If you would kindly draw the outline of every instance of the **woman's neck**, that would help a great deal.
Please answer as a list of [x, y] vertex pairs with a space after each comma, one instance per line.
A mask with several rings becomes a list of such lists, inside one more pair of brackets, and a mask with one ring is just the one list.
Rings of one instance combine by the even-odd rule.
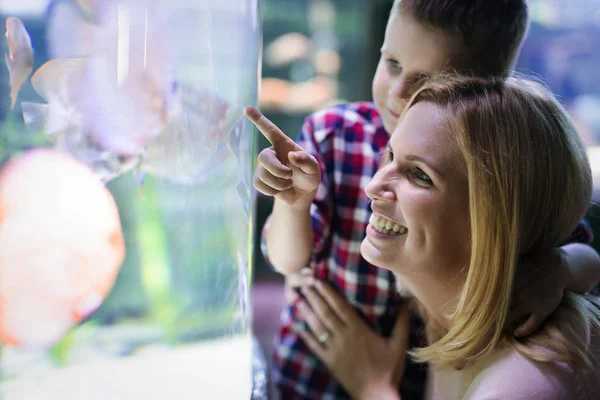
[[459, 293], [464, 283], [464, 277], [461, 275], [445, 276], [438, 271], [434, 275], [420, 272], [416, 273], [409, 272], [396, 274], [397, 278], [402, 286], [407, 288], [430, 316], [441, 328], [448, 329], [450, 323], [447, 316], [451, 314], [454, 310]]

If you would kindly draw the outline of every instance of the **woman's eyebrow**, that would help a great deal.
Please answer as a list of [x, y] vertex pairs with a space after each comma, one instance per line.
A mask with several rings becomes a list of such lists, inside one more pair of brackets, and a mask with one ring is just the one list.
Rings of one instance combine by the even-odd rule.
[[420, 162], [424, 164], [436, 173], [439, 177], [444, 178], [445, 178], [444, 174], [440, 172], [442, 170], [436, 167], [429, 161], [428, 161], [424, 158], [423, 157], [412, 154], [408, 154], [403, 158], [408, 161], [416, 161]]

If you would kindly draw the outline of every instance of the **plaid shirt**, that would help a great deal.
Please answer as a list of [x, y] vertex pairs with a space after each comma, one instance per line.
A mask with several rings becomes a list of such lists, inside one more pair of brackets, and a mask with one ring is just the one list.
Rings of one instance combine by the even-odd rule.
[[[322, 171], [322, 180], [311, 208], [312, 221], [314, 232], [314, 248], [310, 266], [316, 278], [327, 281], [352, 304], [366, 322], [383, 336], [389, 336], [402, 298], [396, 291], [394, 275], [387, 270], [370, 265], [360, 254], [360, 248], [371, 212], [369, 200], [364, 191], [366, 185], [374, 175], [378, 167], [380, 156], [389, 139], [378, 113], [372, 103], [363, 102], [335, 106], [316, 113], [305, 120], [297, 143], [317, 159]], [[283, 310], [280, 328], [276, 339], [273, 370], [273, 378], [284, 400], [305, 399], [344, 399], [350, 397], [330, 374], [324, 365], [308, 348], [295, 332], [294, 325], [303, 324], [297, 313], [296, 304], [290, 304]], [[427, 366], [408, 360], [400, 391], [404, 399], [423, 398]], [[415, 316], [411, 325], [410, 347], [426, 345], [421, 321]], [[589, 242], [592, 238], [588, 225], [582, 226], [578, 231], [577, 241]], [[262, 239], [262, 251], [269, 264], [264, 235], [269, 224], [270, 217], [264, 225]]]

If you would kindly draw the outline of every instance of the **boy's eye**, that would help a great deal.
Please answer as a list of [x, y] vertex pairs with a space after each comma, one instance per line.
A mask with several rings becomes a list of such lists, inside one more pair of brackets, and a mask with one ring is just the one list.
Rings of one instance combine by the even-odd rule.
[[422, 186], [420, 187], [428, 188], [433, 186], [433, 183], [430, 177], [423, 171], [419, 168], [414, 168], [411, 172], [410, 170], [410, 175], [413, 179], [417, 185]]
[[387, 60], [386, 58], [386, 62], [388, 66], [389, 67], [393, 69], [400, 70], [402, 69], [402, 68], [399, 62], [393, 59], [388, 58]]

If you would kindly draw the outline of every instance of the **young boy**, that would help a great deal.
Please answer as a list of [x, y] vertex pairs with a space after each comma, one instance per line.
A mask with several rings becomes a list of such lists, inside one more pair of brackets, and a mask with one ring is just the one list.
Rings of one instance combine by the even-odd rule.
[[[359, 250], [371, 212], [364, 187], [377, 170], [381, 153], [385, 148], [406, 102], [420, 79], [438, 70], [455, 70], [483, 76], [505, 76], [510, 73], [527, 29], [528, 18], [525, 0], [396, 0], [387, 27], [380, 60], [373, 82], [374, 104], [366, 102], [342, 105], [317, 112], [305, 121], [297, 145], [289, 139], [257, 111], [249, 108], [247, 115], [274, 145], [260, 153], [254, 183], [258, 191], [275, 197], [273, 212], [263, 229], [263, 252], [269, 263], [279, 272], [292, 279], [308, 264], [315, 279], [326, 280], [345, 297], [380, 335], [390, 336], [402, 298], [397, 293], [395, 279], [389, 271], [373, 267], [362, 258]], [[283, 312], [274, 355], [273, 377], [283, 399], [347, 399], [347, 394], [295, 333], [301, 321], [293, 301]], [[562, 274], [547, 274], [557, 279], [540, 278], [539, 293], [530, 293], [521, 316], [536, 311], [525, 327], [528, 332], [551, 312], [561, 299], [564, 287], [582, 289], [580, 282], [589, 282], [582, 290], [593, 287], [589, 272], [600, 270], [598, 254], [588, 246], [570, 244], [562, 258], [557, 251], [539, 258], [537, 263], [546, 270], [572, 273], [562, 280]], [[401, 390], [403, 398], [421, 398], [424, 389], [425, 369], [409, 363], [404, 373]], [[583, 222], [572, 241], [589, 243], [592, 233]], [[313, 334], [325, 344], [329, 333], [324, 330]], [[420, 336], [414, 328], [410, 345], [419, 345]], [[545, 302], [535, 303], [539, 297]]]

